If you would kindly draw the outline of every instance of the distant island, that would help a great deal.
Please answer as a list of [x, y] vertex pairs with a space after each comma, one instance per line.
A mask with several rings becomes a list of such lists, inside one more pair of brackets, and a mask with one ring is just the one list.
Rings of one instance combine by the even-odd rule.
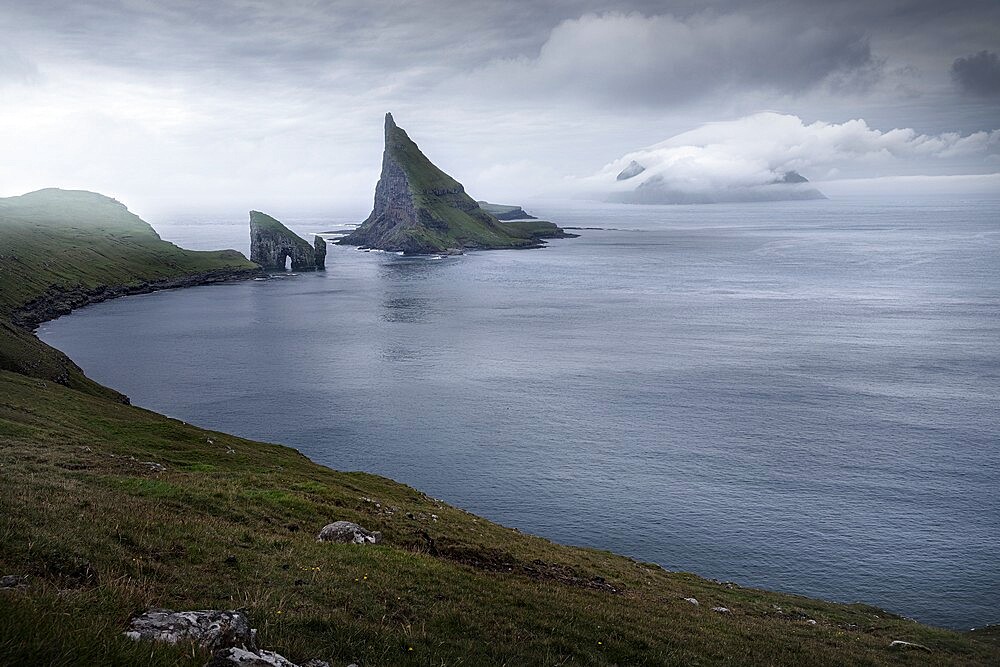
[[[786, 171], [766, 184], [750, 186], [736, 186], [707, 190], [685, 189], [657, 174], [641, 179], [634, 189], [614, 192], [608, 199], [613, 202], [637, 204], [698, 204], [806, 200], [826, 199], [825, 195], [815, 188], [806, 186], [810, 181], [796, 171]], [[632, 180], [647, 172], [646, 167], [633, 160], [615, 177], [618, 183]]]
[[434, 254], [475, 249], [508, 249], [541, 247], [542, 239], [569, 236], [552, 223], [527, 225], [504, 223], [482, 207], [466, 193], [462, 184], [435, 166], [401, 128], [396, 125], [390, 112], [385, 115], [383, 158], [381, 176], [376, 186], [373, 211], [361, 225], [336, 242], [340, 244], [412, 254]]
[[489, 213], [501, 221], [523, 220], [530, 219], [537, 219], [537, 217], [527, 214], [521, 206], [490, 203], [486, 201], [478, 201], [479, 206], [488, 213]]

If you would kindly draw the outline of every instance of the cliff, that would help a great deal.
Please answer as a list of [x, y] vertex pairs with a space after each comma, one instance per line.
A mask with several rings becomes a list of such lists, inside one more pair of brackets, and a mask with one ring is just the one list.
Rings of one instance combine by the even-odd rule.
[[324, 270], [325, 266], [326, 241], [317, 235], [315, 245], [311, 245], [273, 217], [258, 211], [250, 211], [251, 261], [255, 262], [266, 270], [277, 271], [286, 269], [286, 258], [291, 258], [291, 269], [295, 271]]
[[418, 254], [436, 253], [453, 249], [492, 249], [537, 247], [538, 241], [504, 228], [496, 218], [482, 209], [465, 191], [463, 185], [435, 166], [401, 128], [395, 124], [391, 114], [385, 114], [385, 142], [381, 175], [376, 187], [372, 214], [354, 231], [338, 243]]

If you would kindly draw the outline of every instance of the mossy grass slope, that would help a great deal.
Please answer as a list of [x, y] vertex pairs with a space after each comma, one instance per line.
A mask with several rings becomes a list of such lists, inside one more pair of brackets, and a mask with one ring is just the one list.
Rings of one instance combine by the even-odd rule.
[[48, 189], [0, 200], [0, 315], [10, 317], [14, 311], [53, 290], [64, 291], [99, 288], [103, 286], [134, 286], [153, 281], [215, 271], [252, 270], [257, 268], [239, 252], [232, 250], [201, 252], [182, 249], [161, 239], [149, 225], [114, 199], [90, 192]]
[[114, 199], [91, 192], [48, 189], [0, 200], [0, 369], [10, 370], [66, 384], [77, 389], [122, 400], [122, 396], [89, 380], [67, 357], [40, 342], [24, 328], [81, 305], [128, 293], [253, 275], [259, 268], [235, 250], [204, 252], [185, 250], [161, 239], [150, 226]]
[[[922, 625], [865, 605], [844, 605], [718, 583], [601, 551], [563, 546], [489, 522], [382, 477], [321, 467], [291, 449], [209, 431], [118, 402], [111, 391], [90, 393], [29, 374], [0, 370], [0, 573], [29, 575], [25, 589], [0, 591], [0, 665], [203, 665], [208, 657], [191, 646], [138, 645], [122, 637], [129, 617], [148, 608], [244, 608], [258, 629], [260, 644], [298, 662], [316, 656], [335, 664], [390, 665], [845, 665], [998, 664], [1000, 652], [993, 643]], [[350, 519], [386, 536], [379, 546], [319, 544], [314, 537], [325, 522]], [[7, 354], [12, 340], [33, 341], [17, 353], [28, 357], [55, 352], [13, 325], [14, 338], [0, 338], [0, 352]], [[46, 266], [57, 286], [75, 273], [80, 249]], [[932, 652], [891, 650], [888, 643], [898, 639], [926, 645]], [[3, 296], [15, 311], [29, 293]]]

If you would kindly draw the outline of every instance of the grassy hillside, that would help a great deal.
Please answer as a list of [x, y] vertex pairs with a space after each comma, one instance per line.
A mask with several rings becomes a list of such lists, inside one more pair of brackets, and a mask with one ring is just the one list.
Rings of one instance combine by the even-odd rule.
[[[340, 665], [678, 665], [708, 664], [841, 665], [999, 664], [1000, 652], [989, 633], [980, 641], [958, 633], [926, 627], [865, 605], [841, 605], [714, 582], [600, 551], [562, 546], [505, 528], [435, 500], [411, 488], [370, 474], [339, 472], [314, 464], [292, 449], [211, 432], [119, 402], [110, 390], [0, 369], [0, 574], [29, 575], [27, 588], [0, 591], [0, 665], [203, 665], [208, 657], [189, 646], [155, 646], [127, 641], [121, 635], [130, 616], [148, 608], [244, 608], [259, 631], [259, 644], [298, 662], [316, 656]], [[44, 269], [54, 285], [91, 284], [92, 266], [76, 266], [77, 257], [90, 255], [85, 233], [71, 253], [58, 253], [69, 230], [59, 228], [50, 235], [40, 231], [19, 253], [51, 257]], [[180, 276], [178, 266], [154, 263], [139, 269], [128, 248], [156, 246], [137, 223], [97, 239], [106, 259], [102, 274], [132, 280], [138, 270]], [[314, 537], [324, 524], [343, 518], [384, 533], [379, 546], [319, 544]], [[7, 321], [0, 355], [46, 365], [57, 353]], [[13, 312], [47, 286], [43, 277], [29, 277], [34, 290], [1, 295]], [[890, 650], [890, 640], [923, 643], [931, 652]], [[21, 289], [12, 279], [2, 289]]]
[[41, 343], [24, 328], [85, 304], [124, 294], [254, 275], [259, 268], [235, 250], [200, 252], [185, 250], [160, 239], [153, 229], [119, 202], [92, 192], [47, 189], [16, 197], [0, 199], [0, 369], [26, 374], [119, 400], [125, 398], [89, 380], [66, 356]]
[[0, 199], [0, 316], [9, 318], [34, 301], [61, 293], [93, 293], [108, 287], [138, 287], [147, 282], [162, 281], [195, 274], [255, 270], [256, 266], [235, 250], [200, 252], [182, 249], [161, 239], [150, 226], [113, 199], [90, 192], [47, 189], [16, 197]]

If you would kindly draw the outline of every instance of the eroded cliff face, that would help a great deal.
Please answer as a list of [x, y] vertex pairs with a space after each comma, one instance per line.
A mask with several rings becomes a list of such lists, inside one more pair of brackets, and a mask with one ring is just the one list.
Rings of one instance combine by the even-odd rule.
[[291, 258], [291, 269], [297, 271], [321, 270], [325, 268], [326, 241], [317, 235], [315, 245], [310, 244], [272, 217], [258, 211], [250, 211], [251, 260], [267, 270], [276, 271], [286, 269], [286, 258]]
[[465, 248], [503, 248], [536, 247], [538, 242], [508, 231], [496, 218], [480, 208], [479, 204], [467, 194], [460, 183], [431, 163], [404, 131], [395, 124], [390, 113], [385, 117], [385, 149], [383, 155], [382, 172], [376, 188], [372, 214], [357, 229], [339, 242], [344, 244], [411, 253], [432, 253]]

